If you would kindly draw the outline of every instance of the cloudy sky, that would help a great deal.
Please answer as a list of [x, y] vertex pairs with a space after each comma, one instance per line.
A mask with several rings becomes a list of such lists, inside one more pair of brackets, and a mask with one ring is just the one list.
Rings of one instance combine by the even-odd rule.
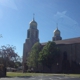
[[27, 39], [27, 29], [29, 29], [29, 23], [32, 19], [33, 17], [33, 13], [35, 13], [35, 19], [38, 24], [39, 34], [39, 36], [40, 42], [44, 42], [51, 41], [53, 36], [53, 32], [56, 28], [57, 25], [56, 25], [58, 22], [58, 27], [61, 32], [61, 37], [64, 39], [72, 38], [76, 37], [80, 37], [80, 0], [0, 0], [0, 35], [1, 33], [3, 37], [0, 38], [0, 46], [9, 44], [15, 46], [16, 46], [16, 53], [17, 51], [19, 55], [22, 56], [23, 50], [23, 42], [24, 44], [26, 37]]

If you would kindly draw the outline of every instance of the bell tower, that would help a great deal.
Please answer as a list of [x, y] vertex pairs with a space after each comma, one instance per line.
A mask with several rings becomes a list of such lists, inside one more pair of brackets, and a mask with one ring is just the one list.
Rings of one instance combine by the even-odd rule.
[[54, 35], [52, 39], [52, 41], [62, 40], [62, 37], [59, 35], [61, 34], [58, 28], [58, 23], [57, 26], [56, 30], [54, 30]]
[[32, 44], [36, 43], [34, 42], [39, 42], [39, 37], [38, 39], [39, 31], [37, 28], [37, 23], [34, 18], [34, 13], [33, 15], [33, 19], [29, 24], [30, 26], [28, 30], [27, 31], [27, 38], [31, 40]]
[[29, 24], [29, 29], [27, 31], [27, 39], [26, 39], [24, 44], [23, 45], [23, 72], [25, 72], [27, 70], [25, 65], [27, 61], [28, 54], [30, 51], [33, 45], [37, 42], [39, 42], [39, 30], [37, 28], [37, 23], [34, 18], [34, 13], [33, 15], [33, 19]]

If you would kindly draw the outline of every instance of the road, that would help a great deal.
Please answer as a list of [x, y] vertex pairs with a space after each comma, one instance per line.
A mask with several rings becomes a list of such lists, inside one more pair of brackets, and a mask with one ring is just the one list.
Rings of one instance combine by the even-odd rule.
[[30, 77], [20, 77], [8, 78], [0, 78], [0, 80], [80, 80], [80, 78], [75, 77], [71, 77], [61, 76], [34, 76]]

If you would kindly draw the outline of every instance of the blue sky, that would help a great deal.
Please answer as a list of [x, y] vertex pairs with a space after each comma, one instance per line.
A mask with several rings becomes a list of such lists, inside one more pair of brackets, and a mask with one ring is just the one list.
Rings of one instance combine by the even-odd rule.
[[40, 42], [44, 42], [51, 41], [53, 36], [53, 32], [56, 28], [56, 23], [58, 23], [58, 27], [61, 32], [61, 37], [64, 39], [72, 38], [76, 37], [80, 37], [80, 0], [0, 0], [0, 34], [2, 34], [3, 38], [0, 38], [0, 46], [9, 44], [15, 46], [16, 46], [16, 53], [17, 51], [19, 55], [22, 56], [23, 52], [23, 42], [24, 44], [26, 37], [27, 39], [27, 29], [29, 29], [29, 23], [32, 19], [33, 17], [33, 13], [35, 13], [35, 19], [38, 24], [39, 34], [39, 36]]

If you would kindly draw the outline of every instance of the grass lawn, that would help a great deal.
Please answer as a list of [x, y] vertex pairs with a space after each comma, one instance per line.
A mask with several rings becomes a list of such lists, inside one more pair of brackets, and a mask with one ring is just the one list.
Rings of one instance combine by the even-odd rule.
[[56, 74], [44, 73], [27, 73], [15, 72], [7, 72], [7, 76], [10, 77], [25, 76], [55, 76], [56, 75], [63, 76], [76, 77], [80, 77], [80, 74]]
[[42, 74], [43, 73], [27, 73], [15, 72], [7, 72], [7, 76], [11, 77], [22, 76], [38, 76]]

